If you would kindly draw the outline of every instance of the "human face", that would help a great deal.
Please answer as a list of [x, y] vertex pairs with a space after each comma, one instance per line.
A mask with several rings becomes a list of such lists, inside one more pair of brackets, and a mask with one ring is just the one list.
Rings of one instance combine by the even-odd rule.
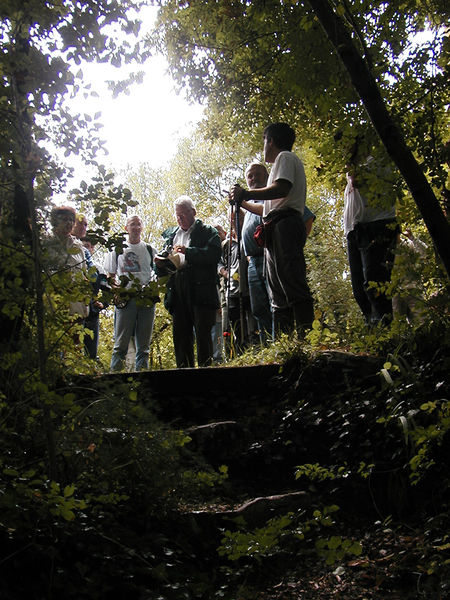
[[129, 237], [129, 242], [133, 244], [137, 243], [140, 241], [142, 230], [142, 221], [137, 217], [133, 217], [126, 223], [125, 229], [128, 233]]
[[75, 221], [75, 223], [72, 230], [72, 234], [77, 238], [81, 238], [85, 237], [87, 229], [87, 225], [88, 225], [86, 218], [84, 215], [77, 215]]
[[216, 229], [217, 231], [222, 242], [223, 241], [226, 239], [226, 232], [222, 226], [218, 225], [217, 224]]
[[55, 235], [61, 238], [68, 238], [72, 231], [75, 221], [75, 217], [71, 214], [67, 214], [61, 213], [56, 218], [56, 223], [53, 228]]
[[91, 242], [87, 241], [83, 241], [82, 243], [85, 248], [92, 254], [90, 255], [94, 254], [94, 251], [95, 249]]
[[187, 231], [193, 224], [195, 220], [196, 211], [187, 205], [180, 204], [175, 207], [175, 213], [178, 225], [182, 230]]
[[263, 165], [254, 165], [246, 172], [246, 179], [249, 189], [257, 189], [265, 187], [267, 183], [268, 175], [267, 171]]
[[279, 153], [279, 149], [275, 145], [272, 138], [264, 136], [264, 147], [263, 151], [264, 157], [264, 161], [268, 163], [274, 163], [276, 158]]

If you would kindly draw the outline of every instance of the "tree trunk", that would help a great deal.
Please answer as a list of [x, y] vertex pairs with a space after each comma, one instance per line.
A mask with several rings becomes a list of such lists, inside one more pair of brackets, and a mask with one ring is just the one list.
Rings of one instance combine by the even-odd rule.
[[[17, 133], [17, 142], [15, 162], [17, 170], [16, 176], [20, 182], [15, 187], [15, 209], [14, 213], [16, 233], [19, 237], [22, 232], [25, 239], [32, 242], [34, 289], [36, 300], [37, 355], [38, 353], [40, 379], [42, 383], [47, 384], [47, 354], [45, 346], [45, 331], [42, 276], [40, 244], [34, 195], [34, 173], [30, 172], [29, 164], [33, 145], [33, 139], [29, 114], [26, 90], [22, 90], [14, 74], [10, 78], [15, 112], [15, 125]], [[43, 414], [43, 426], [46, 433], [47, 443], [49, 476], [51, 480], [57, 480], [56, 453], [56, 448], [53, 425], [50, 408], [43, 397], [39, 397]], [[17, 45], [26, 56], [30, 46], [28, 38], [22, 38]]]
[[401, 130], [389, 113], [374, 77], [356, 47], [342, 19], [335, 13], [329, 0], [309, 0], [309, 3], [348, 72], [354, 87], [358, 93], [381, 140], [386, 148], [389, 155], [398, 168], [409, 188], [413, 198], [417, 205], [447, 272], [450, 278], [450, 226], [430, 185], [408, 146]]

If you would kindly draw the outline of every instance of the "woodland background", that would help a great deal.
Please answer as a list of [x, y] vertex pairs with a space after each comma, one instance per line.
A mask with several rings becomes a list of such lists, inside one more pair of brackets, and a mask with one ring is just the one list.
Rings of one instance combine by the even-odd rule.
[[[308, 182], [308, 204], [318, 217], [306, 247], [310, 283], [316, 302], [316, 324], [302, 349], [287, 339], [269, 349], [255, 349], [237, 360], [237, 364], [284, 362], [294, 355], [336, 349], [385, 358], [382, 377], [394, 390], [375, 416], [389, 427], [395, 422], [407, 437], [408, 452], [403, 466], [412, 486], [439, 480], [439, 493], [431, 509], [425, 501], [422, 519], [432, 534], [419, 569], [434, 580], [436, 599], [448, 583], [448, 474], [442, 461], [450, 423], [448, 393], [448, 275], [450, 268], [450, 236], [448, 216], [448, 9], [442, 1], [353, 2], [268, 0], [263, 2], [229, 1], [161, 2], [158, 21], [151, 35], [140, 36], [139, 9], [145, 2], [91, 0], [42, 2], [38, 0], [4, 0], [1, 7], [0, 106], [1, 283], [2, 345], [0, 409], [1, 533], [6, 551], [0, 565], [12, 575], [4, 584], [5, 598], [25, 594], [26, 584], [13, 579], [25, 564], [31, 570], [31, 598], [59, 597], [66, 574], [90, 580], [86, 597], [106, 597], [110, 544], [119, 550], [120, 560], [135, 555], [152, 581], [164, 581], [171, 591], [157, 597], [235, 597], [233, 591], [204, 591], [197, 578], [187, 592], [167, 574], [167, 539], [162, 528], [145, 552], [140, 553], [133, 516], [138, 506], [152, 523], [155, 517], [222, 482], [223, 473], [183, 463], [180, 457], [189, 441], [183, 430], [166, 429], [144, 404], [132, 376], [123, 386], [86, 397], [71, 378], [80, 373], [97, 376], [107, 369], [112, 343], [112, 311], [102, 317], [100, 364], [84, 360], [72, 341], [80, 326], [70, 320], [64, 307], [68, 301], [88, 296], [89, 289], [75, 289], [63, 277], [49, 278], [43, 269], [40, 240], [46, 235], [53, 197], [64, 198], [88, 216], [91, 232], [97, 235], [99, 254], [122, 244], [124, 216], [138, 211], [146, 221], [145, 239], [160, 249], [162, 229], [173, 223], [172, 200], [184, 193], [194, 198], [203, 221], [227, 225], [227, 203], [222, 191], [240, 180], [249, 161], [261, 156], [263, 126], [272, 121], [288, 121], [297, 132], [296, 150], [305, 162]], [[168, 57], [171, 72], [181, 88], [206, 106], [205, 117], [193, 135], [183, 140], [168, 167], [155, 170], [144, 164], [132, 164], [121, 173], [111, 173], [102, 163], [101, 114], [72, 114], [68, 108], [68, 97], [96, 93], [83, 85], [82, 65], [85, 60], [116, 65], [118, 77], [111, 85], [111, 94], [131, 93], [139, 77], [139, 65], [159, 52]], [[423, 258], [400, 252], [390, 289], [391, 294], [412, 294], [420, 300], [424, 315], [414, 323], [398, 318], [390, 330], [366, 332], [352, 298], [341, 223], [346, 165], [370, 155], [390, 163], [398, 175], [395, 185], [386, 190], [374, 179], [373, 189], [397, 201], [399, 223], [428, 245]], [[158, 303], [151, 368], [173, 368], [169, 317]], [[68, 190], [69, 169], [63, 158], [78, 154], [93, 177]], [[69, 536], [78, 550], [75, 563], [63, 550], [59, 541]], [[135, 64], [136, 74], [122, 81], [120, 67]], [[104, 565], [93, 574], [83, 551]], [[111, 445], [105, 432], [117, 432], [117, 440]], [[31, 567], [40, 555], [41, 576]], [[66, 597], [81, 597], [75, 584]]]

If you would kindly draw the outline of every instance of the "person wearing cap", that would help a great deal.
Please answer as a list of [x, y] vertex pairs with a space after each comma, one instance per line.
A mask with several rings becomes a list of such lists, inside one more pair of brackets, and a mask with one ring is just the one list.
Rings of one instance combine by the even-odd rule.
[[176, 199], [174, 203], [175, 215], [178, 225], [165, 230], [162, 235], [170, 252], [171, 261], [176, 267], [175, 272], [166, 270], [167, 259], [159, 256], [155, 257], [158, 276], [169, 274], [164, 302], [165, 306], [173, 318], [173, 339], [177, 368], [195, 367], [194, 348], [194, 341], [197, 346], [197, 358], [198, 366], [209, 366], [213, 359], [212, 328], [215, 322], [219, 301], [217, 287], [217, 265], [221, 256], [221, 242], [216, 229], [203, 223], [196, 216], [196, 205], [190, 197], [184, 195]]

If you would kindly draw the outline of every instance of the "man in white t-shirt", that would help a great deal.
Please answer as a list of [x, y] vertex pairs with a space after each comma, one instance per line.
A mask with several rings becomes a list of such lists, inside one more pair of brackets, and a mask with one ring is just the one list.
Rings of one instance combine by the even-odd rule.
[[[110, 367], [113, 372], [123, 369], [126, 355], [131, 337], [135, 336], [136, 355], [135, 364], [136, 371], [148, 368], [149, 351], [154, 322], [155, 308], [153, 303], [142, 303], [131, 297], [124, 305], [116, 306], [114, 318], [114, 345]], [[137, 279], [143, 287], [155, 279], [153, 259], [154, 253], [153, 248], [141, 240], [143, 225], [141, 220], [138, 216], [134, 215], [127, 219], [125, 229], [128, 234], [128, 242], [123, 249], [123, 253], [118, 255], [113, 251], [106, 256], [105, 269], [116, 285], [118, 284], [117, 278], [124, 276], [130, 279], [126, 287], [132, 287], [132, 281]]]
[[313, 301], [306, 277], [306, 266], [303, 249], [306, 239], [306, 231], [303, 219], [306, 195], [306, 179], [303, 164], [299, 158], [291, 151], [295, 140], [295, 132], [287, 123], [274, 123], [264, 129], [264, 161], [273, 164], [266, 187], [249, 191], [235, 185], [230, 193], [231, 201], [240, 205], [251, 212], [254, 205], [249, 200], [264, 201], [263, 212], [266, 236], [266, 253], [267, 274], [272, 305], [275, 335], [281, 332], [290, 333], [296, 328], [300, 336], [311, 327], [314, 318]]
[[[390, 282], [395, 253], [398, 231], [396, 219], [395, 202], [391, 200], [393, 189], [393, 173], [389, 167], [380, 167], [373, 157], [368, 157], [365, 162], [346, 174], [347, 184], [344, 194], [344, 232], [347, 242], [347, 248], [353, 295], [361, 310], [367, 325], [388, 325], [392, 319], [392, 300], [383, 288]], [[380, 286], [372, 287], [371, 281]]]

